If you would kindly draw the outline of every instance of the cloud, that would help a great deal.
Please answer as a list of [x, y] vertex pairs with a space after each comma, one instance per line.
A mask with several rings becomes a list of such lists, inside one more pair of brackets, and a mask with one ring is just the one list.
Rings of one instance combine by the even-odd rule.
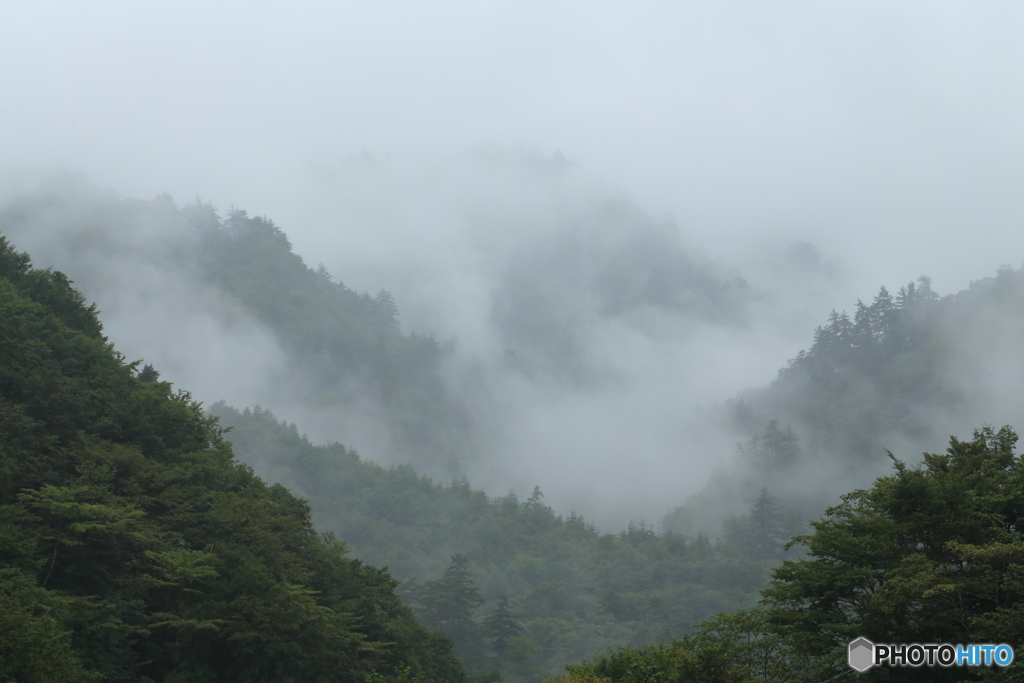
[[[717, 447], [691, 436], [702, 422], [691, 411], [771, 378], [828, 313], [889, 285], [930, 274], [938, 291], [952, 292], [1024, 252], [1019, 188], [1024, 180], [1024, 96], [1021, 91], [1024, 10], [1016, 6], [904, 3], [723, 2], [712, 5], [556, 3], [373, 3], [185, 3], [22, 4], [8, 12], [0, 29], [0, 120], [0, 148], [9, 197], [55, 168], [70, 169], [123, 196], [148, 198], [166, 190], [180, 201], [199, 196], [276, 220], [311, 266], [321, 261], [353, 289], [394, 292], [406, 327], [458, 339], [448, 380], [481, 406], [509, 465], [480, 475], [497, 489], [504, 478], [545, 485], [550, 500], [581, 506], [591, 491], [594, 514], [640, 498], [634, 485], [615, 493], [613, 481], [639, 479], [656, 464], [679, 469], [653, 483], [673, 496], [697, 485]], [[139, 287], [121, 291], [85, 249], [36, 229], [22, 231], [17, 246], [72, 272], [103, 297], [107, 329], [131, 356], [160, 362], [177, 381], [204, 395], [218, 386], [239, 403], [285, 401], [265, 377], [249, 377], [238, 367], [262, 363], [271, 378], [285, 367], [275, 341], [233, 305], [158, 266], [159, 230], [134, 219], [105, 248]], [[729, 321], [669, 310], [646, 279], [621, 280], [606, 260], [640, 253], [701, 268], [722, 283], [741, 276], [750, 288]], [[68, 204], [99, 226], [109, 205], [82, 197]], [[638, 467], [609, 471], [608, 486], [595, 484], [607, 457], [633, 458]], [[162, 322], [178, 332], [158, 343], [144, 333]], [[601, 286], [632, 294], [624, 313]], [[144, 305], [151, 293], [169, 301], [162, 314]], [[521, 369], [511, 370], [505, 351], [513, 351]], [[388, 450], [380, 434], [366, 448]]]

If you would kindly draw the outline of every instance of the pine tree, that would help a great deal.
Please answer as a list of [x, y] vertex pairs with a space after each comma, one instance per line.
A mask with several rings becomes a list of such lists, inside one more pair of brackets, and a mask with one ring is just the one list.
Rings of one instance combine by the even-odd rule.
[[755, 559], [766, 559], [777, 556], [784, 540], [782, 536], [782, 518], [779, 507], [774, 498], [768, 492], [764, 486], [760, 491], [758, 496], [753, 502], [749, 516], [751, 527], [751, 545], [749, 549], [749, 555]]
[[141, 371], [137, 373], [136, 378], [141, 382], [146, 383], [150, 383], [158, 381], [160, 374], [151, 364], [146, 364]]
[[882, 285], [870, 308], [873, 335], [885, 348], [892, 344], [894, 334], [897, 324], [898, 310], [891, 296], [886, 288]]
[[852, 367], [863, 372], [873, 365], [877, 346], [877, 342], [872, 324], [872, 314], [870, 309], [859, 299], [856, 303], [856, 308], [849, 335], [851, 363]]
[[789, 470], [798, 460], [801, 453], [797, 437], [790, 426], [780, 430], [777, 420], [770, 420], [762, 434], [755, 435], [747, 443], [738, 445], [738, 454], [741, 459], [746, 461], [753, 469], [766, 479], [772, 475]]
[[499, 658], [504, 657], [509, 648], [512, 639], [524, 632], [523, 626], [510, 610], [508, 597], [501, 597], [496, 608], [484, 621], [484, 626], [487, 633], [492, 639], [492, 647]]
[[480, 663], [482, 638], [480, 626], [474, 619], [474, 611], [484, 603], [469, 569], [469, 558], [463, 554], [453, 554], [450, 563], [440, 579], [427, 582], [413, 593], [413, 598], [422, 608], [421, 613], [427, 624], [445, 633], [455, 641], [454, 653], [463, 658], [469, 667]]

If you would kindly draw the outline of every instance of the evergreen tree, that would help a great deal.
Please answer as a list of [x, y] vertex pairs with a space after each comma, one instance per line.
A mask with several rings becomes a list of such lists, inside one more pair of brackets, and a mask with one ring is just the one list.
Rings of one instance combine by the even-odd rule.
[[313, 530], [309, 506], [279, 485], [269, 486], [236, 461], [220, 427], [187, 392], [173, 392], [169, 383], [155, 381], [156, 370], [126, 363], [103, 336], [96, 313], [58, 272], [36, 270], [0, 236], [0, 512], [0, 681], [238, 681], [363, 683], [371, 674], [393, 679], [406, 675], [460, 683], [465, 672], [451, 654], [451, 642], [419, 625], [394, 592], [397, 582], [383, 571], [346, 557], [344, 545]]
[[427, 624], [451, 637], [455, 641], [454, 653], [462, 658], [471, 669], [479, 670], [479, 666], [482, 662], [482, 634], [480, 626], [474, 619], [474, 611], [484, 603], [468, 566], [469, 558], [462, 554], [451, 555], [449, 565], [440, 579], [428, 582], [413, 592], [412, 598], [421, 606], [424, 620]]
[[500, 597], [495, 610], [484, 620], [483, 624], [487, 633], [492, 640], [492, 646], [499, 659], [504, 657], [508, 651], [513, 639], [523, 633], [523, 626], [510, 610], [508, 597]]
[[874, 358], [876, 343], [875, 332], [872, 325], [872, 314], [870, 310], [862, 301], [858, 299], [851, 332], [851, 341], [854, 353], [855, 365], [859, 370], [864, 371], [871, 367]]
[[765, 480], [789, 471], [799, 460], [801, 453], [798, 438], [790, 426], [780, 430], [778, 420], [769, 420], [763, 432], [754, 436], [747, 442], [738, 446], [738, 456]]
[[145, 383], [151, 383], [159, 380], [160, 373], [150, 364], [145, 364], [143, 368], [136, 376], [139, 381]]
[[768, 492], [766, 488], [762, 488], [752, 505], [749, 515], [752, 531], [749, 555], [755, 559], [767, 559], [778, 556], [783, 544], [787, 539], [782, 538], [783, 525], [781, 512], [775, 500]]
[[[1008, 426], [996, 431], [988, 427], [977, 430], [970, 442], [952, 438], [945, 454], [926, 454], [919, 467], [909, 467], [894, 457], [894, 474], [878, 480], [870, 489], [851, 492], [821, 520], [813, 523], [814, 533], [795, 539], [809, 552], [806, 559], [785, 562], [775, 570], [771, 589], [763, 592], [774, 624], [797, 653], [832, 660], [835, 671], [845, 670], [845, 643], [862, 636], [876, 642], [917, 643], [1006, 642], [1019, 649], [1024, 643], [1024, 583], [1024, 540], [1021, 533], [1024, 511], [1024, 460], [1012, 452], [1018, 437]], [[879, 672], [894, 681], [963, 681], [965, 671], [935, 667], [909, 668]]]

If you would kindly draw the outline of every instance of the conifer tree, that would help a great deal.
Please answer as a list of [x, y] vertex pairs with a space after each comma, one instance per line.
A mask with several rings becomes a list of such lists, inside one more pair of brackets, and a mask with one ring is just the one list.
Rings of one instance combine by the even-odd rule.
[[428, 625], [447, 634], [455, 641], [454, 653], [463, 658], [467, 665], [476, 668], [481, 662], [482, 633], [479, 625], [474, 618], [474, 611], [484, 603], [469, 568], [469, 558], [463, 554], [456, 554], [451, 556], [449, 565], [440, 579], [427, 582], [413, 593], [413, 598], [422, 608], [421, 612]]
[[492, 647], [499, 658], [504, 657], [509, 648], [512, 639], [523, 633], [523, 627], [511, 611], [508, 598], [503, 596], [499, 600], [496, 608], [483, 622], [488, 635], [492, 638]]

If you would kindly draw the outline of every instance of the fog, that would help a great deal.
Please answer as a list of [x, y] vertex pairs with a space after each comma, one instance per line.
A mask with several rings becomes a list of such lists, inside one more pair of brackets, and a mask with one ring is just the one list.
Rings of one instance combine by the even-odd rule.
[[[943, 3], [716, 3], [712, 6], [653, 3], [322, 3], [166, 3], [54, 3], [8, 7], [0, 32], [0, 161], [4, 204], [55, 193], [66, 198], [10, 236], [41, 265], [65, 269], [98, 301], [109, 336], [130, 359], [143, 358], [203, 400], [268, 406], [317, 440], [342, 439], [373, 459], [388, 462], [387, 442], [368, 405], [345, 418], [309, 412], [282, 384], [287, 365], [272, 336], [231, 302], [167, 269], [157, 226], [109, 216], [109, 196], [149, 199], [165, 191], [181, 203], [198, 196], [224, 210], [233, 205], [275, 220], [310, 267], [319, 263], [353, 289], [394, 293], [404, 331], [426, 331], [456, 344], [444, 372], [487, 435], [470, 481], [498, 495], [513, 487], [522, 497], [537, 483], [560, 513], [575, 509], [611, 529], [633, 518], [654, 520], [701, 486], [715, 465], [731, 457], [738, 436], [718, 429], [708, 412], [745, 388], [765, 385], [802, 348], [829, 313], [928, 273], [942, 295], [1024, 259], [1024, 123], [1024, 8]], [[742, 277], [747, 293], [718, 318], [690, 302], [680, 309], [643, 302], [615, 311], [599, 287], [612, 265], [629, 256], [666, 259], [724, 283]], [[69, 238], [67, 213], [89, 210], [88, 225], [122, 225], [115, 244]]]

